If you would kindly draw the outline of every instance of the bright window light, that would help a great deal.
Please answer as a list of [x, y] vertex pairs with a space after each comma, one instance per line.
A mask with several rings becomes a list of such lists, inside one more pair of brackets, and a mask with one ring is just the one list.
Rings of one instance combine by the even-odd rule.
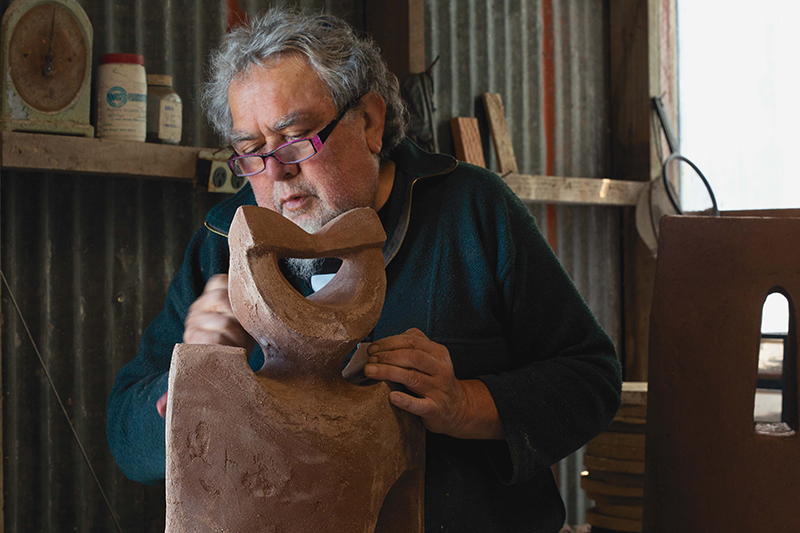
[[[800, 165], [797, 157], [800, 152], [800, 67], [797, 60], [800, 49], [800, 32], [796, 23], [800, 18], [800, 3], [792, 0], [728, 0], [678, 0], [679, 94], [679, 129], [681, 153], [696, 163], [710, 182], [721, 210], [728, 210], [800, 207]], [[685, 211], [707, 208], [707, 195], [698, 179], [681, 183], [681, 202]]]

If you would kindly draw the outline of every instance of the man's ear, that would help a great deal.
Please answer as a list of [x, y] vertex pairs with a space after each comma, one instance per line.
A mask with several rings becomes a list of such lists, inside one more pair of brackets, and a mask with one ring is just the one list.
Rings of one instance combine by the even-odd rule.
[[365, 133], [368, 146], [371, 151], [377, 155], [381, 151], [382, 145], [382, 137], [384, 132], [386, 109], [386, 104], [383, 98], [377, 92], [370, 92], [363, 97], [363, 105], [365, 121]]

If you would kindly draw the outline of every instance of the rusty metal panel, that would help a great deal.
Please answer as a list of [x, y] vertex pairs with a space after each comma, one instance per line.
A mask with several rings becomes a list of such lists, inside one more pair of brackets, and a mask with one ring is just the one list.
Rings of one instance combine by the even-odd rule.
[[[425, 2], [427, 63], [440, 59], [432, 69], [437, 130], [441, 150], [454, 154], [449, 122], [455, 116], [478, 117], [488, 168], [497, 168], [481, 97], [484, 92], [501, 93], [520, 173], [546, 174], [548, 139], [552, 139], [553, 175], [597, 178], [610, 177], [608, 46], [607, 41], [607, 0], [471, 0], [456, 2], [449, 0], [429, 0]], [[620, 211], [612, 207], [557, 206], [554, 217], [548, 217], [544, 204], [529, 203], [529, 207], [546, 235], [549, 223], [557, 225], [555, 250], [585, 299], [619, 350], [622, 343]], [[590, 506], [579, 486], [583, 455], [580, 451], [559, 464], [560, 484], [571, 524], [585, 523], [585, 509]], [[545, 82], [554, 90], [553, 108], [548, 110], [555, 118], [553, 131], [544, 131]], [[553, 58], [546, 57], [545, 38], [552, 39]], [[546, 72], [545, 64], [552, 59], [553, 73]]]

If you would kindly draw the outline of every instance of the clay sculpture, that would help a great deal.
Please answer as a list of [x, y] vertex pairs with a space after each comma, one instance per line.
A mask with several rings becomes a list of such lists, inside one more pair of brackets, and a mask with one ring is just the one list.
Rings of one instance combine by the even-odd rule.
[[[213, 345], [176, 344], [170, 369], [167, 414], [167, 460], [166, 491], [168, 532], [374, 532], [423, 532], [424, 428], [417, 418], [389, 405], [390, 385], [384, 382], [348, 383], [341, 374], [344, 359], [375, 325], [382, 309], [386, 283], [381, 248], [385, 238], [377, 213], [365, 207], [344, 213], [311, 235], [277, 213], [255, 206], [240, 207], [230, 229], [230, 296], [235, 316], [262, 347], [266, 363], [256, 374], [248, 367], [245, 349]], [[338, 274], [323, 288], [306, 299], [291, 286], [279, 270], [278, 260], [288, 258], [337, 257], [343, 261]]]

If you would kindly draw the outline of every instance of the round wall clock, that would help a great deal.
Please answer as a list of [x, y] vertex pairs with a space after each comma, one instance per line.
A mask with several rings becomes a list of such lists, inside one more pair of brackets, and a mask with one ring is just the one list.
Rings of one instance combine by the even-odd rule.
[[0, 45], [1, 104], [0, 129], [7, 131], [25, 131], [87, 136], [94, 136], [94, 130], [90, 123], [91, 63], [93, 33], [90, 21], [81, 6], [74, 0], [15, 0], [7, 9], [2, 20], [2, 41]]

